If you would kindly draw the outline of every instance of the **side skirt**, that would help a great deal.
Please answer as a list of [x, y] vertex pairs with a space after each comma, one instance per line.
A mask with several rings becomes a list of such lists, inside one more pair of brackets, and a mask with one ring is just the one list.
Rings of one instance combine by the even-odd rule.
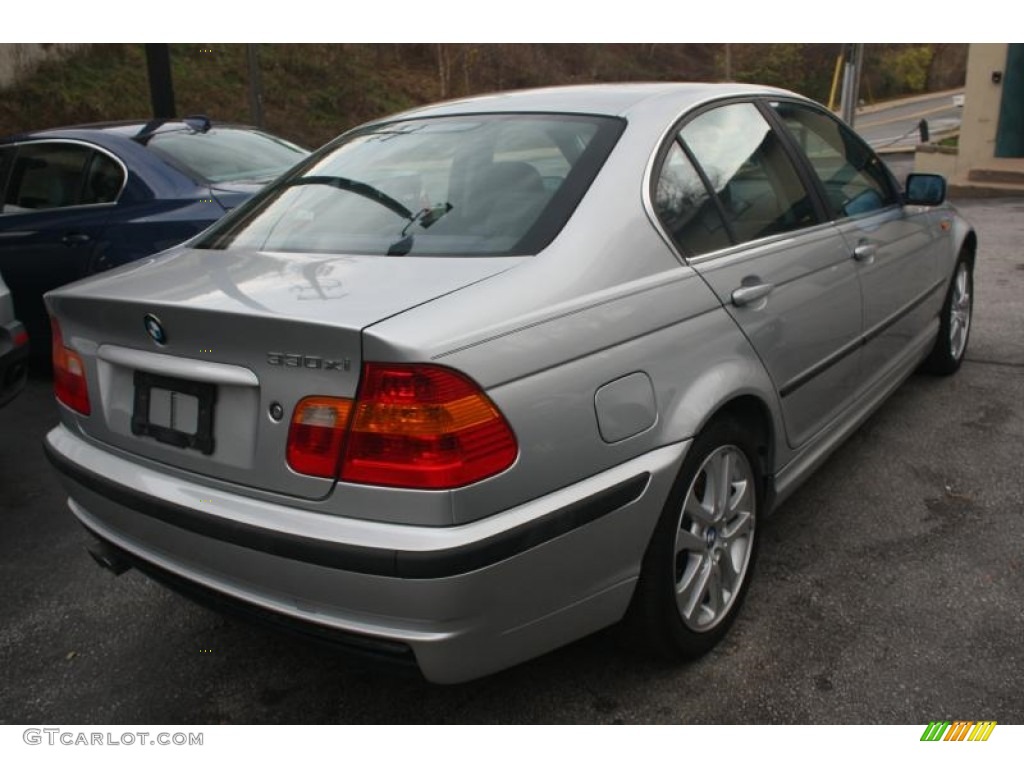
[[910, 347], [908, 352], [887, 368], [883, 369], [861, 397], [856, 400], [848, 411], [838, 417], [813, 438], [783, 467], [770, 480], [770, 504], [767, 508], [769, 512], [773, 511], [859, 427], [917, 368], [931, 349], [938, 331], [938, 319], [931, 321]]

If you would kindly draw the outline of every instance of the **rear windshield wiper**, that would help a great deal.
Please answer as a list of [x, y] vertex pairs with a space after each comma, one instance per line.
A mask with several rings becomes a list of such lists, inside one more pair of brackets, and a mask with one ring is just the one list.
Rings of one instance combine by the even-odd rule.
[[410, 217], [408, 222], [401, 231], [402, 238], [388, 247], [387, 256], [404, 256], [410, 252], [414, 243], [414, 235], [408, 232], [409, 228], [418, 223], [422, 229], [427, 229], [455, 207], [449, 201], [433, 206], [425, 207]]
[[309, 185], [321, 185], [330, 186], [352, 192], [383, 206], [405, 219], [415, 220], [413, 212], [398, 201], [374, 187], [365, 183], [338, 176], [307, 176], [291, 180], [283, 184], [281, 188]]
[[395, 199], [369, 184], [338, 176], [315, 175], [297, 178], [284, 183], [281, 188], [310, 185], [326, 185], [351, 192], [382, 205], [408, 221], [401, 231], [401, 238], [388, 248], [387, 255], [406, 255], [412, 250], [414, 234], [409, 233], [409, 228], [418, 223], [423, 229], [427, 229], [452, 210], [454, 206], [449, 202], [423, 208], [415, 213]]

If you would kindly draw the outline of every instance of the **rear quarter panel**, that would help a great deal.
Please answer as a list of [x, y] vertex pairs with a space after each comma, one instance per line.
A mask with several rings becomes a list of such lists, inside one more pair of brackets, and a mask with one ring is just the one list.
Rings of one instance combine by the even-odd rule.
[[[364, 335], [364, 360], [428, 360], [466, 372], [482, 385], [513, 427], [521, 450], [516, 464], [501, 475], [452, 492], [453, 523], [478, 519], [552, 492], [652, 450], [690, 438], [728, 399], [750, 393], [763, 401], [778, 422], [776, 401], [770, 380], [742, 334], [705, 283], [689, 268], [677, 263], [660, 240], [653, 239], [650, 247], [660, 250], [666, 268], [653, 275], [537, 308], [538, 297], [557, 292], [556, 281], [547, 279], [549, 266], [540, 259], [374, 327]], [[638, 371], [651, 381], [656, 415], [651, 426], [616, 442], [607, 442], [600, 433], [594, 396], [601, 387]], [[509, 314], [511, 297], [524, 294], [534, 297], [518, 315]]]

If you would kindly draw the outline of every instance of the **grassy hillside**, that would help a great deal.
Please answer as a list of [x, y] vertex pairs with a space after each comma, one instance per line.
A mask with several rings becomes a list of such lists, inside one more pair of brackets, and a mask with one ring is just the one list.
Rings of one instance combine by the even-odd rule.
[[[460, 44], [266, 44], [259, 47], [265, 127], [313, 148], [364, 120], [437, 99], [496, 90], [563, 83], [627, 80], [722, 80], [726, 74], [723, 44]], [[0, 97], [0, 135], [73, 123], [145, 117], [151, 114], [144, 48], [141, 44], [97, 44], [61, 62], [49, 62]], [[221, 120], [249, 122], [247, 46], [238, 44], [174, 44], [171, 53], [175, 95], [179, 115], [202, 113]], [[871, 99], [962, 83], [965, 46], [888, 46], [870, 46], [865, 63], [865, 94]], [[729, 63], [732, 79], [781, 85], [826, 100], [839, 45], [775, 44], [731, 46]]]
[[[403, 71], [377, 65], [374, 51], [366, 46], [272, 45], [260, 47], [260, 57], [265, 123], [269, 129], [312, 147], [318, 145], [358, 122], [422, 102], [433, 86], [433, 72]], [[129, 45], [97, 45], [62, 62], [47, 63], [16, 87], [7, 90], [0, 101], [0, 134], [73, 123], [146, 117], [151, 113], [144, 46]], [[178, 112], [183, 115], [202, 113], [221, 120], [249, 122], [248, 69], [245, 45], [180, 45], [171, 46], [172, 75]]]

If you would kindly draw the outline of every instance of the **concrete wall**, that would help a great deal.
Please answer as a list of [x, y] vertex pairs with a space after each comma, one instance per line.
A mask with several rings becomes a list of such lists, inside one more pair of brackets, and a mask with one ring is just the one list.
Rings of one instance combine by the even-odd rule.
[[958, 162], [958, 154], [957, 149], [930, 145], [918, 145], [914, 159], [914, 172], [921, 173], [932, 173], [941, 175], [950, 180], [956, 175]]
[[1007, 44], [970, 44], [965, 86], [965, 101], [958, 149], [957, 172], [965, 175], [972, 167], [983, 165], [994, 157], [1002, 91], [1002, 85], [992, 83], [992, 72], [1004, 72], [1007, 58]]
[[28, 75], [40, 64], [46, 61], [62, 58], [74, 51], [88, 46], [90, 44], [74, 43], [36, 43], [12, 44], [0, 44], [0, 91], [16, 83], [20, 78]]

